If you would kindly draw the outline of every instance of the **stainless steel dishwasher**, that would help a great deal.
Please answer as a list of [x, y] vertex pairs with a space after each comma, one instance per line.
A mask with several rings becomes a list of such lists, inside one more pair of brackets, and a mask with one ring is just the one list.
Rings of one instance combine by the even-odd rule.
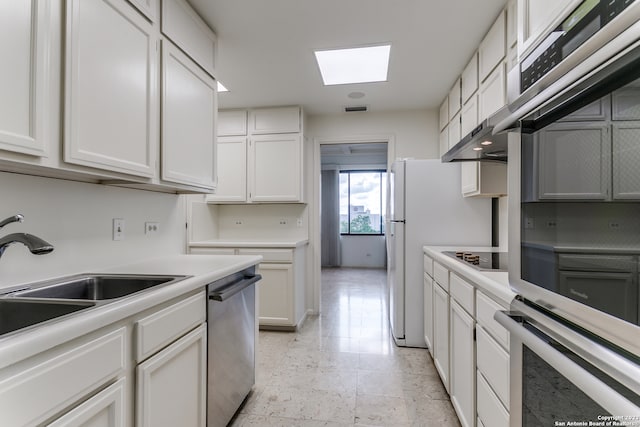
[[255, 351], [256, 317], [255, 283], [261, 279], [260, 275], [255, 273], [255, 265], [207, 285], [208, 299], [207, 318], [208, 324], [208, 386], [207, 423], [208, 427], [223, 427], [227, 425], [246, 397], [255, 383]]

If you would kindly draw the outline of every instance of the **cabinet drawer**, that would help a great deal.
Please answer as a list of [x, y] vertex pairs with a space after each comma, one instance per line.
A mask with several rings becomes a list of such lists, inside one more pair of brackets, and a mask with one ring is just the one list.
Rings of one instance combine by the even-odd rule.
[[210, 74], [215, 77], [216, 35], [192, 8], [186, 0], [162, 0], [162, 32], [206, 71]]
[[217, 255], [236, 255], [236, 250], [232, 248], [215, 248], [195, 247], [191, 247], [189, 250], [190, 254], [194, 254]]
[[476, 318], [478, 323], [505, 349], [509, 350], [509, 332], [504, 327], [494, 320], [494, 315], [496, 311], [505, 310], [503, 307], [479, 291], [476, 294]]
[[293, 262], [293, 250], [289, 249], [238, 249], [238, 255], [258, 255], [263, 257], [262, 263], [289, 263]]
[[444, 289], [448, 292], [449, 290], [449, 270], [437, 262], [434, 261], [433, 266], [433, 276], [436, 282]]
[[206, 295], [204, 291], [154, 313], [136, 322], [136, 361], [141, 362], [191, 330], [206, 320]]
[[477, 368], [483, 375], [505, 406], [509, 407], [509, 354], [494, 340], [489, 335], [482, 327], [476, 329], [477, 349]]
[[433, 278], [434, 272], [433, 274], [434, 263], [432, 258], [426, 255], [423, 256], [424, 260], [424, 272], [428, 275]]
[[3, 425], [12, 426], [34, 425], [38, 424], [87, 395], [123, 371], [125, 367], [125, 328], [121, 328], [44, 361], [0, 382], [0, 410]]
[[450, 295], [469, 313], [473, 316], [475, 311], [474, 294], [475, 288], [463, 279], [458, 276], [454, 273], [450, 273]]
[[477, 373], [477, 409], [478, 417], [484, 426], [499, 427], [509, 427], [509, 413], [501, 403], [479, 371]]

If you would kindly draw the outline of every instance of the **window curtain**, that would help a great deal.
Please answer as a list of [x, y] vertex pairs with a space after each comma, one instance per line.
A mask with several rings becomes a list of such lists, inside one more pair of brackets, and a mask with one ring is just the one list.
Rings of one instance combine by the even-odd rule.
[[340, 266], [340, 216], [339, 193], [339, 170], [322, 170], [321, 175], [321, 267], [336, 267]]

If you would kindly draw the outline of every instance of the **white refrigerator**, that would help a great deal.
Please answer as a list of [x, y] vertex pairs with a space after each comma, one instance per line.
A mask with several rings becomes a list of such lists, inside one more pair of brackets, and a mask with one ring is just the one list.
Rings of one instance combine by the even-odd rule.
[[388, 178], [386, 231], [387, 243], [387, 281], [389, 293], [389, 311], [391, 332], [397, 346], [426, 347], [424, 335], [423, 260], [422, 247], [426, 245], [459, 246], [491, 246], [491, 198], [463, 198], [461, 192], [461, 166], [456, 163], [443, 163], [439, 160], [402, 160], [393, 163]]

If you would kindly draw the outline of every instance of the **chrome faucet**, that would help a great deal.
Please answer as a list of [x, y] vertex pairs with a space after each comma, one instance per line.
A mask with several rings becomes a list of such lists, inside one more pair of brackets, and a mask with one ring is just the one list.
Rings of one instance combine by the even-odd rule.
[[1, 221], [0, 222], [0, 228], [1, 228], [11, 223], [16, 222], [23, 222], [25, 217], [21, 214], [17, 214], [15, 215], [7, 218]]
[[[54, 247], [49, 243], [36, 236], [25, 233], [13, 233], [0, 238], [0, 257], [3, 255], [8, 246], [14, 243], [22, 243], [29, 249], [32, 254], [38, 255], [47, 254], [53, 251]], [[4, 227], [4, 226], [13, 222], [23, 222], [25, 216], [18, 214], [0, 221], [0, 228]]]

